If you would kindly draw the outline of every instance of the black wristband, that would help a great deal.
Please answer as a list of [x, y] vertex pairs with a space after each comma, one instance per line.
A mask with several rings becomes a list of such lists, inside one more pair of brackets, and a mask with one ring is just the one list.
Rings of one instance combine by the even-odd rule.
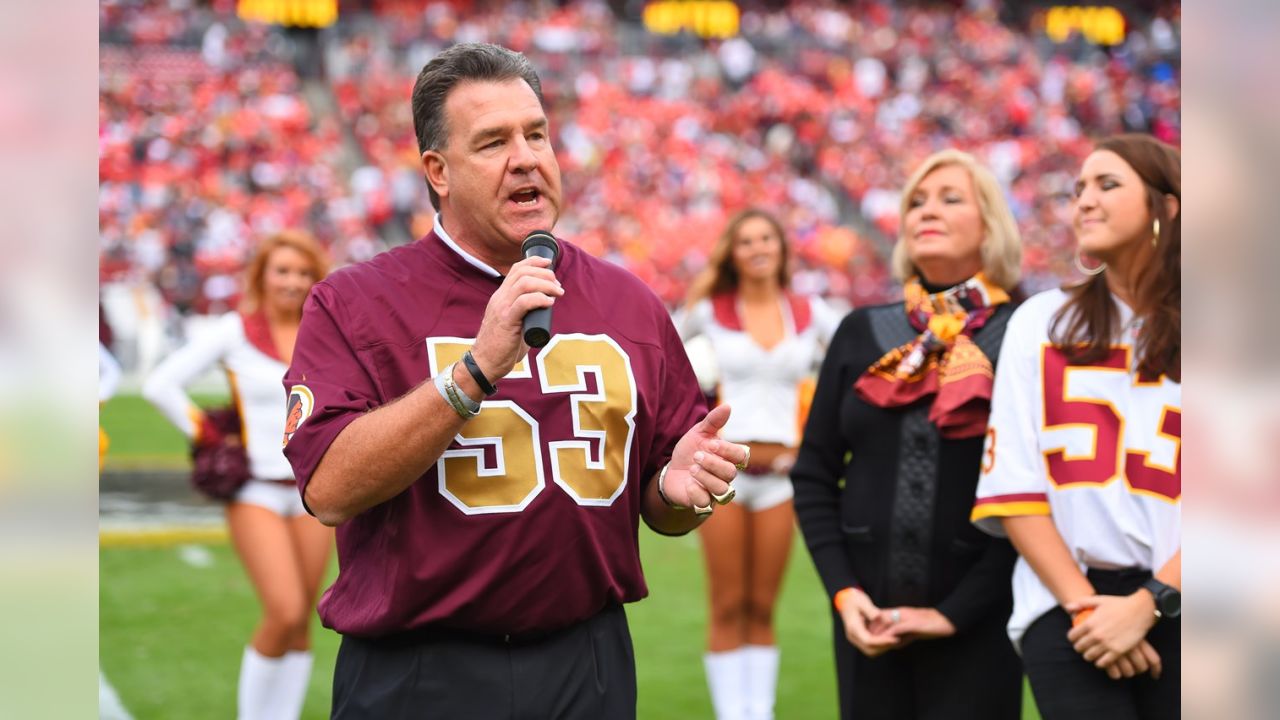
[[470, 350], [467, 350], [462, 357], [463, 365], [478, 385], [483, 393], [487, 396], [490, 396], [497, 392], [497, 387], [486, 379], [483, 373], [476, 362]]

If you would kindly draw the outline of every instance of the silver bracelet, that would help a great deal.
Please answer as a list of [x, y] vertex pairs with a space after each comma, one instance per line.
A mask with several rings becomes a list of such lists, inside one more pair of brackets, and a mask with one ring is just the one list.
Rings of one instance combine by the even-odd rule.
[[434, 384], [441, 395], [454, 411], [464, 420], [468, 420], [477, 416], [480, 411], [480, 404], [470, 398], [462, 389], [457, 387], [453, 379], [455, 365], [451, 364], [437, 375], [434, 379]]
[[472, 399], [461, 387], [457, 386], [453, 377], [458, 363], [454, 363], [450, 367], [446, 376], [445, 385], [446, 389], [454, 399], [457, 404], [461, 405], [471, 418], [479, 414], [481, 407], [480, 403]]
[[671, 501], [665, 492], [665, 479], [670, 463], [667, 463], [660, 471], [657, 481], [657, 487], [659, 495], [663, 502], [669, 507], [676, 510], [686, 510], [689, 508], [677, 504]]
[[441, 396], [453, 411], [465, 419], [469, 419], [464, 408], [451, 397], [446, 385], [447, 377], [452, 371], [452, 367], [447, 367], [436, 375], [433, 379], [433, 383]]

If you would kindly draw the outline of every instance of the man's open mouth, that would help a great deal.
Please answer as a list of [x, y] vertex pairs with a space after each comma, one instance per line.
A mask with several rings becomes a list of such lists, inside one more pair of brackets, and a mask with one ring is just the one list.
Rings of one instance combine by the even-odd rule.
[[539, 192], [535, 189], [526, 189], [512, 193], [511, 198], [517, 205], [524, 206], [531, 206], [537, 203], [539, 196]]

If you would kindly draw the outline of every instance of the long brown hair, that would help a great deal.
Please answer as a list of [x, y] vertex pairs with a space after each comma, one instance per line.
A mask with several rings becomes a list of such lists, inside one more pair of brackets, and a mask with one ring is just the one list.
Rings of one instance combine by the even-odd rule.
[[[1149, 215], [1159, 222], [1159, 233], [1149, 260], [1139, 271], [1134, 283], [1133, 296], [1135, 317], [1141, 319], [1137, 345], [1139, 374], [1154, 377], [1165, 374], [1179, 383], [1181, 378], [1181, 326], [1180, 151], [1144, 134], [1123, 134], [1106, 138], [1094, 148], [1114, 152], [1134, 170], [1144, 183]], [[1072, 361], [1085, 364], [1098, 361], [1108, 353], [1117, 335], [1119, 319], [1118, 308], [1107, 286], [1105, 271], [1078, 285], [1064, 287], [1070, 298], [1053, 318], [1050, 331], [1051, 341], [1064, 350]], [[1165, 200], [1166, 195], [1177, 197], [1179, 211], [1169, 218]]]
[[736, 291], [740, 280], [738, 272], [733, 262], [733, 245], [741, 226], [749, 220], [757, 218], [765, 220], [772, 226], [781, 243], [781, 261], [778, 272], [779, 287], [785, 289], [789, 287], [790, 277], [790, 250], [789, 241], [780, 221], [773, 214], [758, 208], [748, 208], [737, 213], [731, 217], [710, 254], [705, 268], [692, 282], [686, 298], [686, 304], [690, 306], [702, 299], [722, 293]]
[[259, 309], [264, 291], [264, 274], [269, 257], [274, 250], [283, 247], [293, 248], [307, 257], [316, 283], [325, 278], [328, 271], [328, 260], [324, 251], [311, 235], [301, 230], [282, 230], [267, 237], [259, 243], [245, 271], [245, 291], [239, 307], [243, 313], [253, 313]]

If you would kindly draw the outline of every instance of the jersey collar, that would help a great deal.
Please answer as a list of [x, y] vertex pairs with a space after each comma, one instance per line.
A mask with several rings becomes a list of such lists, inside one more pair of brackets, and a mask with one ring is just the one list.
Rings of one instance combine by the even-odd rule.
[[464, 250], [455, 242], [445, 230], [442, 223], [442, 214], [437, 212], [434, 219], [434, 230], [438, 237], [454, 252], [466, 262], [491, 277], [500, 278], [501, 274], [495, 269]]

